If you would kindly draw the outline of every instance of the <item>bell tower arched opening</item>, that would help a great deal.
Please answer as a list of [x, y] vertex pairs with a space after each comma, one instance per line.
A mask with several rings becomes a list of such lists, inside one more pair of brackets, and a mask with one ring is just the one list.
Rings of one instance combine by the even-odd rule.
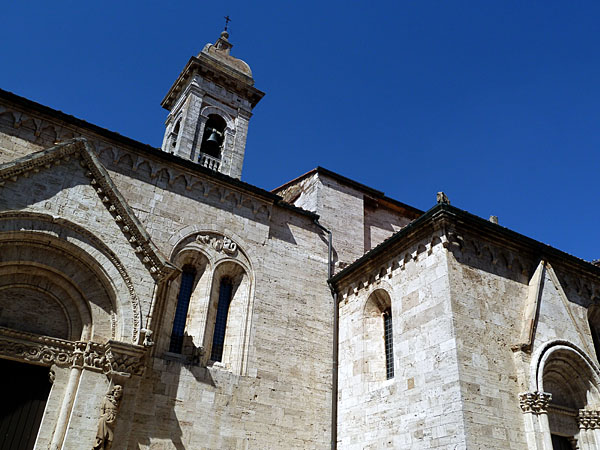
[[200, 150], [199, 161], [202, 165], [209, 166], [211, 162], [215, 165], [220, 165], [225, 135], [226, 121], [220, 116], [216, 114], [210, 114], [204, 128], [204, 131]]

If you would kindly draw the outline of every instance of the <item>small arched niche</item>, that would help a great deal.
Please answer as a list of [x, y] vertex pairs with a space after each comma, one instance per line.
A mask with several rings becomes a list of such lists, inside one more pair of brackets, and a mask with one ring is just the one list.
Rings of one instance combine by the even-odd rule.
[[213, 274], [207, 314], [206, 327], [204, 335], [204, 346], [207, 363], [217, 363], [236, 373], [240, 373], [244, 367], [245, 344], [246, 339], [251, 282], [246, 269], [236, 261], [226, 260], [217, 265]]
[[376, 289], [369, 296], [365, 305], [363, 323], [363, 348], [364, 368], [365, 376], [367, 381], [382, 381], [393, 378], [394, 374], [393, 331], [392, 303], [391, 298], [387, 291], [383, 289]]

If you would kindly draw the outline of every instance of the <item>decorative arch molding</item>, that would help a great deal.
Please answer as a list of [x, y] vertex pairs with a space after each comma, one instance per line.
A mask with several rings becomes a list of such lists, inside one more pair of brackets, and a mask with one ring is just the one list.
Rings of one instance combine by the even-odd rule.
[[600, 441], [600, 372], [595, 362], [574, 343], [564, 340], [553, 340], [544, 344], [533, 353], [529, 377], [529, 392], [519, 393], [519, 403], [523, 416], [528, 448], [545, 450], [555, 448], [554, 443], [555, 439], [568, 439], [573, 447], [585, 450], [597, 449]]
[[114, 312], [111, 318], [111, 338], [138, 343], [141, 326], [141, 313], [140, 302], [136, 292], [135, 285], [124, 265], [117, 255], [92, 233], [78, 225], [64, 219], [58, 219], [46, 214], [27, 212], [0, 213], [0, 227], [3, 231], [0, 235], [0, 245], [10, 246], [15, 244], [34, 246], [40, 249], [63, 255], [63, 257], [76, 259], [102, 282], [111, 299]]
[[577, 345], [565, 340], [554, 340], [546, 343], [536, 350], [533, 355], [530, 376], [530, 391], [544, 392], [543, 380], [544, 372], [547, 363], [557, 352], [561, 352], [570, 356], [572, 355], [573, 361], [582, 363], [588, 369], [591, 380], [596, 389], [600, 389], [600, 370], [595, 362], [584, 352]]
[[194, 248], [198, 251], [202, 252], [209, 260], [213, 269], [221, 259], [229, 259], [234, 260], [241, 264], [247, 270], [249, 274], [253, 274], [255, 266], [247, 253], [238, 243], [244, 241], [239, 235], [229, 232], [223, 233], [221, 229], [216, 225], [190, 225], [183, 228], [172, 236], [168, 241], [171, 249], [169, 260], [175, 262], [178, 254], [187, 249]]
[[235, 133], [235, 124], [233, 118], [223, 109], [216, 106], [211, 105], [207, 105], [201, 109], [200, 115], [205, 119], [208, 119], [209, 115], [215, 114], [221, 117], [225, 120], [227, 129], [230, 133]]
[[391, 307], [391, 300], [393, 292], [393, 288], [391, 284], [385, 280], [380, 279], [373, 283], [369, 285], [365, 291], [364, 295], [364, 299], [362, 307], [363, 315], [372, 298], [372, 294], [373, 294], [377, 291], [383, 291], [390, 298], [390, 302], [389, 306]]

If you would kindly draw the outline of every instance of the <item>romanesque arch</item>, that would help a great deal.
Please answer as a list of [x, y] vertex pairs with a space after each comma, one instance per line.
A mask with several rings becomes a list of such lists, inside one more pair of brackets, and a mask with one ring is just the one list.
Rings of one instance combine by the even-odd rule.
[[530, 376], [530, 392], [520, 394], [521, 407], [525, 415], [525, 422], [530, 448], [549, 449], [569, 446], [583, 450], [600, 448], [600, 371], [592, 358], [575, 345], [567, 341], [557, 340], [546, 343], [533, 354]]
[[394, 373], [392, 310], [392, 300], [388, 290], [381, 288], [377, 288], [370, 293], [364, 306], [363, 321], [363, 357], [364, 371], [367, 381], [381, 381], [392, 378]]

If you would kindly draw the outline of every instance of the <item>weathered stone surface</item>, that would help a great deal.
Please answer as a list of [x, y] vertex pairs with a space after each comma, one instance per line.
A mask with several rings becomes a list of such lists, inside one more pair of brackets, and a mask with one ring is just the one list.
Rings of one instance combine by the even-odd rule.
[[[250, 69], [230, 58], [204, 59], [231, 48], [222, 40], [190, 62], [163, 102], [171, 110], [161, 151], [2, 91], [0, 95], [0, 357], [47, 367], [53, 383], [37, 436], [36, 449], [288, 449], [329, 448], [336, 432], [338, 449], [523, 449], [551, 449], [553, 433], [584, 449], [598, 448], [600, 441], [600, 373], [597, 354], [600, 331], [600, 268], [450, 206], [444, 194], [427, 214], [320, 167], [271, 192], [239, 182], [250, 111], [263, 95], [253, 87]], [[208, 115], [221, 114], [227, 124], [221, 162], [215, 171], [195, 163]], [[183, 288], [181, 273], [193, 273], [181, 350], [171, 348], [174, 319]], [[230, 287], [222, 352], [213, 358], [214, 337], [223, 280]], [[182, 119], [174, 148], [171, 141], [172, 125]], [[328, 231], [332, 233], [332, 262], [328, 254]]]

